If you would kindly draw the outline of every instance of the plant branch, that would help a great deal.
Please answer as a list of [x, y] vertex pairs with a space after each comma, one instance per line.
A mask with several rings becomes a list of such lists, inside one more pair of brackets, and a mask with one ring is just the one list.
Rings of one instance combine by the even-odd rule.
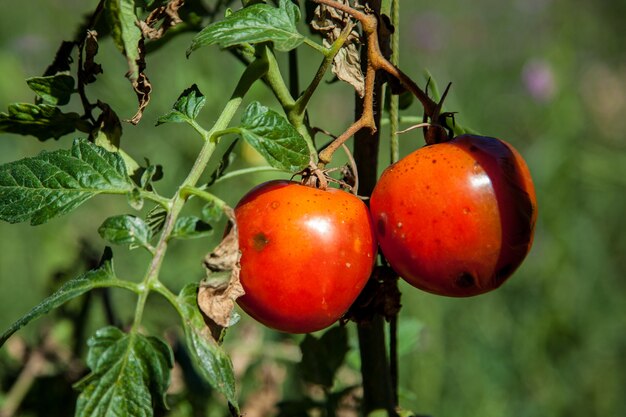
[[314, 92], [317, 88], [335, 57], [345, 43], [354, 26], [350, 21], [344, 28], [337, 39], [333, 43], [330, 48], [324, 52], [324, 58], [317, 71], [313, 79], [307, 88], [294, 104], [292, 112], [296, 115], [303, 115], [310, 100]]
[[[331, 161], [333, 153], [350, 137], [364, 127], [368, 127], [375, 132], [377, 127], [373, 122], [373, 100], [370, 105], [367, 100], [372, 94], [376, 72], [380, 70], [384, 71], [395, 78], [421, 102], [426, 116], [436, 123], [445, 122], [440, 120], [441, 103], [436, 103], [410, 78], [388, 60], [381, 52], [378, 37], [378, 21], [377, 14], [367, 14], [353, 8], [348, 4], [340, 3], [334, 0], [312, 0], [316, 3], [325, 5], [334, 8], [350, 15], [359, 21], [366, 39], [367, 51], [367, 65], [365, 85], [365, 98], [363, 113], [359, 119], [341, 135], [336, 140], [337, 144], [332, 143], [320, 153], [320, 164], [322, 168]], [[440, 137], [435, 133], [424, 135], [428, 144], [437, 142]]]
[[215, 140], [211, 140], [214, 133], [226, 129], [242, 102], [244, 96], [254, 82], [266, 73], [267, 67], [262, 61], [255, 61], [247, 67], [230, 99], [212, 128], [208, 132], [203, 129], [199, 130], [204, 139], [204, 143], [189, 173], [170, 202], [170, 208], [157, 244], [156, 244], [153, 258], [139, 287], [141, 291], [137, 302], [134, 320], [131, 332], [137, 332], [140, 326], [146, 302], [150, 291], [155, 288], [160, 288], [158, 276], [167, 248], [169, 239], [177, 219], [189, 195], [187, 191], [194, 188], [205, 169], [217, 145]]

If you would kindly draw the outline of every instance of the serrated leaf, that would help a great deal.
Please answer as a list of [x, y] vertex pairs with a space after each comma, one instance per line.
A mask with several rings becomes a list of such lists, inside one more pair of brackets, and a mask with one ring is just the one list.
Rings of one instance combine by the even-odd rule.
[[222, 48], [226, 48], [246, 43], [253, 44], [271, 41], [276, 49], [280, 51], [288, 51], [297, 47], [304, 41], [304, 36], [298, 32], [296, 25], [300, 18], [299, 8], [289, 0], [280, 0], [277, 8], [268, 4], [256, 4], [239, 10], [227, 16], [221, 21], [209, 25], [196, 35], [186, 55], [201, 47], [216, 44]]
[[181, 93], [174, 105], [173, 110], [169, 113], [158, 118], [156, 125], [158, 125], [169, 122], [173, 122], [177, 123], [195, 120], [200, 111], [204, 106], [207, 98], [201, 93], [196, 84], [193, 85]]
[[48, 104], [57, 105], [66, 105], [69, 101], [72, 93], [73, 95], [75, 82], [73, 76], [66, 74], [57, 74], [52, 76], [36, 77], [28, 78], [26, 81], [29, 87]]
[[157, 402], [166, 407], [165, 396], [170, 380], [170, 371], [173, 366], [173, 355], [170, 347], [161, 339], [136, 333], [126, 334], [114, 327], [106, 327], [99, 330], [88, 342], [90, 349], [87, 358], [87, 363], [92, 372], [76, 384], [75, 388], [82, 391], [77, 401], [76, 416], [102, 417], [117, 416], [143, 416], [148, 417], [153, 415], [153, 402]]
[[128, 244], [132, 246], [141, 246], [148, 247], [151, 236], [149, 228], [141, 218], [131, 215], [119, 215], [107, 218], [99, 228], [98, 232], [103, 239], [115, 244]]
[[330, 329], [323, 334], [319, 339], [309, 334], [306, 335], [300, 346], [302, 353], [302, 360], [300, 364], [303, 379], [310, 383], [319, 384], [325, 387], [331, 388], [333, 384], [335, 374], [343, 362], [349, 348], [346, 328], [342, 326], [338, 326]]
[[7, 113], [0, 113], [0, 132], [4, 132], [25, 135], [31, 135], [42, 141], [52, 138], [56, 139], [73, 132], [78, 128], [87, 129], [87, 122], [83, 121], [77, 113], [63, 113], [60, 109], [55, 106], [48, 104], [13, 103], [9, 105]]
[[213, 230], [212, 226], [196, 216], [186, 216], [178, 218], [170, 236], [174, 238], [183, 239], [191, 239], [204, 237], [212, 234]]
[[47, 313], [74, 298], [83, 294], [91, 289], [110, 286], [118, 281], [113, 270], [111, 250], [108, 247], [105, 251], [100, 267], [96, 268], [70, 280], [64, 284], [55, 292], [29, 311], [28, 313], [11, 325], [0, 337], [0, 346], [2, 346], [10, 336], [33, 320]]
[[254, 101], [246, 109], [241, 121], [241, 125], [235, 129], [241, 136], [245, 140], [261, 154], [272, 167], [294, 173], [302, 170], [309, 164], [310, 158], [306, 141], [294, 127], [282, 115]]
[[231, 360], [212, 337], [209, 329], [205, 323], [197, 305], [197, 284], [188, 284], [181, 291], [178, 297], [179, 310], [182, 314], [186, 343], [198, 372], [207, 380], [212, 387], [222, 393], [225, 397], [234, 407], [238, 409], [238, 403], [236, 395], [235, 380]]
[[42, 224], [55, 217], [68, 213], [90, 198], [101, 193], [123, 194], [132, 190], [132, 184], [127, 175], [125, 165], [119, 154], [107, 151], [85, 140], [77, 139], [70, 150], [60, 150], [42, 153], [35, 157], [27, 158], [6, 164], [0, 166], [0, 220], [15, 223], [30, 219], [32, 225]]

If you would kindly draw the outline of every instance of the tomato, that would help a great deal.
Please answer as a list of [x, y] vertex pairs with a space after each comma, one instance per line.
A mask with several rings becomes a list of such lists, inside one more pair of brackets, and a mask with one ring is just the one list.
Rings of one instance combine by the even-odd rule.
[[381, 176], [371, 196], [370, 207], [377, 236], [382, 252], [394, 270], [413, 286], [435, 294], [460, 297], [477, 295], [497, 288], [514, 272], [526, 256], [532, 244], [537, 212], [535, 191], [527, 165], [520, 155], [510, 144], [495, 138], [470, 135], [462, 135], [447, 142], [426, 146], [415, 151], [386, 169]]
[[366, 205], [355, 196], [338, 189], [321, 190], [289, 181], [278, 180], [262, 184], [245, 195], [235, 208], [241, 258], [240, 280], [246, 294], [237, 300], [241, 308], [255, 319], [272, 328], [291, 333], [307, 333], [328, 327], [340, 318], [354, 301], [365, 285], [372, 271], [377, 247], [371, 220]]

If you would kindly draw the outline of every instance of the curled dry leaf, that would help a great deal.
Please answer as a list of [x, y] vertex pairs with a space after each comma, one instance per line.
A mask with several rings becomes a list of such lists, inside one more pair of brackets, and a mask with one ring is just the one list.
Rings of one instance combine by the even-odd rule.
[[[184, 5], [184, 0], [170, 0], [167, 4], [156, 8], [149, 14], [145, 21], [140, 21], [139, 25], [144, 37], [150, 40], [160, 39], [167, 31], [169, 29], [183, 21], [178, 14], [178, 10]], [[160, 25], [158, 25], [158, 21], [162, 21]]]
[[101, 74], [103, 71], [101, 65], [95, 62], [95, 57], [98, 52], [98, 45], [97, 32], [94, 30], [87, 30], [84, 42], [85, 57], [83, 65], [83, 79], [86, 84], [95, 82], [97, 74]]
[[137, 125], [142, 118], [144, 110], [148, 106], [150, 99], [150, 94], [152, 90], [152, 86], [147, 76], [144, 72], [146, 68], [144, 39], [140, 38], [138, 45], [138, 57], [133, 63], [129, 58], [129, 71], [127, 75], [137, 96], [139, 105], [137, 112], [129, 121], [132, 125]]
[[198, 294], [198, 304], [206, 319], [210, 319], [209, 324], [214, 335], [222, 329], [215, 329], [211, 322], [222, 328], [229, 327], [236, 299], [243, 295], [244, 291], [239, 279], [240, 268], [239, 261], [240, 257], [237, 228], [234, 212], [231, 208], [226, 208], [225, 212], [229, 218], [231, 226], [229, 231], [220, 244], [204, 258], [204, 265], [207, 270], [207, 277], [201, 282]]
[[[364, 75], [361, 69], [361, 62], [359, 48], [361, 41], [359, 34], [355, 27], [351, 32], [344, 45], [334, 58], [332, 66], [332, 72], [341, 80], [347, 82], [353, 86], [358, 94], [363, 98], [365, 90], [365, 84]], [[350, 19], [348, 15], [334, 8], [320, 4], [315, 10], [313, 19], [311, 23], [312, 28], [321, 33], [324, 38], [323, 43], [325, 47], [330, 47], [339, 36]], [[339, 2], [345, 4], [349, 4], [349, 0], [340, 0]], [[358, 1], [357, 3], [354, 7], [358, 6]]]

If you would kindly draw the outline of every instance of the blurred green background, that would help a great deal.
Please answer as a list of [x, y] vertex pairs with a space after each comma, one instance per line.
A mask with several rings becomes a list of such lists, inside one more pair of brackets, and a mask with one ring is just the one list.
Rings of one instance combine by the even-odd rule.
[[[626, 416], [626, 239], [624, 231], [626, 172], [626, 2], [615, 0], [592, 2], [555, 0], [473, 1], [471, 5], [445, 0], [436, 2], [403, 1], [401, 15], [401, 68], [423, 84], [423, 70], [428, 69], [440, 84], [453, 81], [447, 109], [459, 111], [459, 120], [484, 134], [508, 140], [524, 155], [534, 177], [540, 209], [534, 248], [514, 277], [497, 292], [470, 299], [447, 299], [402, 286], [404, 307], [400, 315], [402, 406], [432, 416], [530, 417]], [[209, 101], [199, 119], [207, 127], [215, 120], [243, 68], [232, 56], [205, 47], [186, 59], [184, 54], [192, 35], [183, 35], [148, 57], [147, 73], [153, 85], [152, 101], [138, 127], [124, 124], [123, 147], [139, 161], [144, 157], [164, 166], [165, 178], [156, 185], [160, 192], [169, 196], [188, 171], [201, 144], [190, 128], [180, 125], [153, 126], [158, 116], [165, 114], [182, 90], [196, 82]], [[98, 257], [105, 245], [96, 232], [101, 221], [112, 214], [133, 213], [122, 197], [93, 199], [74, 213], [38, 227], [0, 223], [0, 328], [5, 328], [54, 289], [53, 275], [62, 281], [86, 268], [77, 261], [81, 247], [87, 245]], [[0, 29], [0, 112], [11, 102], [30, 101], [34, 98], [23, 79], [43, 73], [61, 41], [73, 38], [76, 27], [97, 2], [77, 0], [22, 1], [19, 7], [3, 6]], [[245, 384], [267, 371], [266, 365], [275, 361], [289, 363], [299, 358], [294, 338], [262, 330], [245, 318], [226, 338], [240, 376], [254, 363], [258, 372], [241, 380], [244, 397], [254, 401], [254, 388]], [[109, 39], [103, 39], [98, 57], [105, 71], [88, 90], [89, 97], [109, 103], [122, 119], [134, 115], [136, 99], [125, 76], [126, 64]], [[212, 239], [175, 242], [171, 247], [161, 276], [174, 290], [203, 277], [201, 258], [212, 248], [221, 232]], [[336, 134], [349, 125], [353, 113], [350, 87], [322, 87], [310, 107], [312, 123]], [[41, 144], [33, 137], [0, 134], [0, 164], [35, 154], [42, 149], [68, 148], [74, 135]], [[150, 299], [145, 327], [160, 332], [177, 324], [174, 310], [156, 297]], [[148, 257], [115, 247], [116, 270], [121, 277], [139, 280]], [[234, 178], [214, 188], [214, 192], [233, 205], [252, 185], [273, 176], [267, 175]], [[10, 346], [0, 351], [0, 405], [20, 365]], [[111, 301], [124, 324], [132, 314], [134, 299], [114, 290]], [[45, 317], [17, 335], [28, 346], [41, 342], [41, 329], [54, 321]], [[300, 80], [308, 81], [317, 65], [303, 48]], [[423, 144], [417, 132], [401, 136], [402, 155]], [[235, 165], [241, 167], [260, 163], [254, 153], [240, 147]], [[267, 89], [260, 85], [247, 98], [276, 106]], [[100, 307], [92, 309], [87, 336], [105, 322]], [[388, 163], [387, 130], [383, 129], [381, 168]], [[415, 104], [403, 114], [421, 115]], [[176, 415], [189, 415], [184, 407], [173, 408]], [[289, 397], [289, 390], [277, 388], [280, 398]], [[243, 343], [256, 349], [241, 350]]]

